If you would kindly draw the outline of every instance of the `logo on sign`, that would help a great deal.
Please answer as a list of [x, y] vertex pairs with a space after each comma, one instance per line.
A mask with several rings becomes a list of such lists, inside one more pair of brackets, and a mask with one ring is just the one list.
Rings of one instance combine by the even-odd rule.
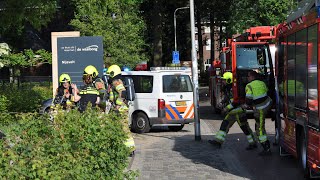
[[80, 51], [89, 52], [93, 51], [97, 52], [99, 47], [98, 45], [91, 45], [83, 48], [79, 47], [78, 48], [75, 46], [66, 46], [60, 48], [65, 52], [82, 52]]

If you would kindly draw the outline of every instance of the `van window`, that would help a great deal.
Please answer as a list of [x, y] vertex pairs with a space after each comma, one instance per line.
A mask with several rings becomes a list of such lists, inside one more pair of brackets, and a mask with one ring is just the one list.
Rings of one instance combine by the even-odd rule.
[[152, 93], [153, 87], [153, 76], [141, 75], [122, 75], [125, 77], [131, 77], [133, 79], [134, 87], [136, 93]]
[[190, 78], [188, 75], [164, 75], [163, 78], [163, 92], [192, 92], [192, 86]]

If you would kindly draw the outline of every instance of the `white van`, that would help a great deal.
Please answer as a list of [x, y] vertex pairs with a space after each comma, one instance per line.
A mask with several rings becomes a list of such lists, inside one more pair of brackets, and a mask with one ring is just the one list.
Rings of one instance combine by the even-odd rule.
[[191, 72], [190, 68], [162, 67], [155, 67], [148, 71], [125, 71], [121, 73], [125, 77], [130, 77], [133, 79], [135, 92], [135, 100], [129, 106], [129, 124], [131, 124], [131, 128], [134, 132], [141, 133], [148, 132], [152, 126], [168, 126], [169, 130], [177, 131], [181, 130], [186, 123], [194, 122], [194, 113], [193, 90], [192, 83], [190, 78]]

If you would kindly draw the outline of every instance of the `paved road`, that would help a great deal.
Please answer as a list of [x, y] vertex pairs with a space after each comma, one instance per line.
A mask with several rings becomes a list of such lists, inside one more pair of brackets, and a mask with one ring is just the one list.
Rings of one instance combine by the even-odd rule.
[[[303, 179], [303, 176], [298, 167], [297, 162], [293, 157], [280, 157], [277, 152], [277, 147], [272, 147], [273, 155], [269, 157], [260, 157], [256, 154], [262, 149], [251, 151], [244, 150], [247, 144], [246, 139], [237, 124], [232, 127], [222, 148], [218, 149], [210, 145], [207, 140], [212, 138], [214, 133], [219, 129], [222, 118], [221, 116], [213, 114], [212, 110], [205, 96], [207, 89], [200, 89], [200, 105], [201, 133], [201, 141], [194, 141], [194, 125], [185, 125], [184, 130], [177, 132], [172, 132], [165, 128], [161, 128], [153, 129], [150, 133], [140, 134], [134, 134], [137, 150], [135, 155], [132, 159], [132, 163], [129, 169], [141, 171], [139, 179], [201, 179], [234, 180], [243, 179], [266, 180], [280, 180], [284, 179], [297, 180]], [[273, 122], [267, 121], [267, 130], [270, 135], [270, 139], [273, 140]], [[250, 120], [251, 127], [253, 127], [253, 120]]]

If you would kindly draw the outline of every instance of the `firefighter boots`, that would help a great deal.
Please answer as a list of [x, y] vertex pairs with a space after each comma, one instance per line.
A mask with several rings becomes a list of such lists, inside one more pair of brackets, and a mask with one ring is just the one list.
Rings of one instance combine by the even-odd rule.
[[222, 144], [222, 143], [216, 140], [208, 140], [209, 143], [218, 148], [221, 148]]
[[268, 139], [266, 142], [262, 142], [261, 144], [263, 148], [263, 152], [262, 150], [259, 154], [261, 156], [267, 156], [272, 154], [271, 151], [270, 147], [270, 143]]

